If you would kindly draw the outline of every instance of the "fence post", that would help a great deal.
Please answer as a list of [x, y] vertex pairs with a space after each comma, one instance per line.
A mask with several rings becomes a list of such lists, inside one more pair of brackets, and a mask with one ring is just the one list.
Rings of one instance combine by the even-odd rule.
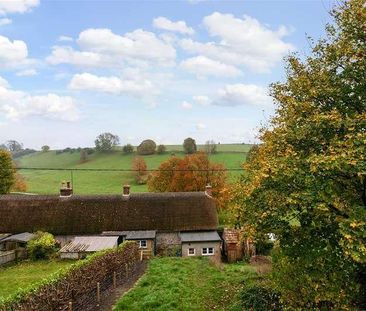
[[141, 250], [140, 255], [140, 261], [144, 260], [143, 259], [143, 250]]
[[113, 275], [113, 287], [116, 288], [116, 273], [114, 270]]
[[97, 282], [97, 301], [99, 304], [100, 300], [100, 284], [101, 283]]
[[72, 306], [72, 302], [70, 301], [68, 305], [68, 311], [72, 311], [73, 307]]

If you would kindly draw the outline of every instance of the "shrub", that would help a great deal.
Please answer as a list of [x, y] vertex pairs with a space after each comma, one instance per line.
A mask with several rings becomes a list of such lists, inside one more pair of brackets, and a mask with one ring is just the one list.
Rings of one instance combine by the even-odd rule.
[[160, 154], [162, 154], [166, 152], [166, 146], [161, 144], [162, 145], [158, 145], [157, 149], [157, 153]]
[[147, 167], [146, 163], [142, 157], [135, 157], [132, 164], [132, 169], [134, 170], [134, 174], [135, 180], [137, 184], [146, 184], [147, 180]]
[[15, 170], [14, 166], [10, 152], [4, 150], [0, 150], [0, 194], [5, 194], [9, 192], [15, 181]]
[[124, 145], [122, 149], [125, 154], [128, 154], [133, 153], [134, 149], [134, 147], [130, 144], [126, 144], [128, 145]]
[[267, 239], [261, 239], [257, 241], [255, 245], [256, 245], [256, 252], [258, 255], [262, 255], [266, 256], [270, 255], [271, 250], [273, 249], [274, 243], [271, 241]]
[[147, 139], [149, 140], [144, 140], [137, 148], [137, 153], [141, 155], [150, 155], [155, 153], [156, 148], [156, 144], [153, 140]]
[[11, 189], [12, 191], [19, 192], [26, 192], [27, 190], [27, 185], [26, 180], [23, 176], [18, 173], [16, 173], [15, 176], [15, 181]]
[[28, 252], [31, 259], [34, 260], [47, 259], [51, 257], [56, 251], [56, 241], [53, 235], [49, 233], [40, 231], [38, 232], [37, 232], [35, 237], [28, 242], [27, 247]]
[[50, 149], [51, 148], [47, 145], [45, 145], [41, 147], [42, 152], [48, 152]]
[[280, 302], [280, 298], [277, 292], [270, 288], [266, 286], [260, 285], [252, 285], [244, 288], [241, 293], [240, 297], [242, 304], [244, 310], [263, 311], [272, 311], [283, 310], [282, 306]]
[[194, 139], [189, 137], [184, 140], [183, 147], [186, 154], [191, 154], [196, 153], [197, 149], [196, 143]]

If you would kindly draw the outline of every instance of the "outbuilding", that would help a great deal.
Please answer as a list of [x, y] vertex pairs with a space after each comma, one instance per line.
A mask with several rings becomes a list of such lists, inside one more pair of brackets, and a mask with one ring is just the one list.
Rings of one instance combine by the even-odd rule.
[[212, 256], [219, 260], [221, 259], [221, 239], [217, 232], [218, 231], [205, 231], [201, 232], [186, 232], [180, 233], [180, 237], [182, 245], [182, 257], [191, 256]]

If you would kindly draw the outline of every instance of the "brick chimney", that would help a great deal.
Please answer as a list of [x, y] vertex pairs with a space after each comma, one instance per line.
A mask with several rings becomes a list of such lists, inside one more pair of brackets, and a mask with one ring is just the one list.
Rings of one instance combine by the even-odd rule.
[[61, 184], [60, 191], [60, 196], [63, 197], [68, 197], [72, 195], [73, 193], [73, 189], [70, 181], [66, 182], [62, 182]]
[[129, 196], [130, 194], [130, 185], [123, 185], [123, 196]]
[[205, 192], [207, 196], [208, 194], [208, 196], [212, 197], [212, 186], [209, 184], [206, 185], [206, 189]]

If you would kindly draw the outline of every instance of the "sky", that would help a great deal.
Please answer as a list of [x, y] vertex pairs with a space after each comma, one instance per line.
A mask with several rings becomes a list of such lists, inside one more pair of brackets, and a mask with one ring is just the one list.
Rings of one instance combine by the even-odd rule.
[[169, 1], [146, 1], [0, 0], [0, 143], [14, 138], [26, 147], [39, 149], [43, 145], [49, 145], [52, 149], [92, 146], [97, 135], [104, 132], [110, 132], [119, 136], [122, 144], [139, 144], [142, 140], [150, 138], [161, 144], [181, 144], [186, 137], [194, 137], [199, 144], [211, 140], [222, 143], [252, 143], [258, 141], [258, 129], [267, 122], [276, 109], [268, 93], [269, 83], [285, 80], [284, 57], [290, 53], [297, 53], [301, 58], [310, 53], [307, 34], [316, 40], [324, 36], [324, 27], [330, 20], [329, 11], [334, 2], [325, 0], [303, 1], [259, 1], [239, 0], [235, 1], [193, 0]]

